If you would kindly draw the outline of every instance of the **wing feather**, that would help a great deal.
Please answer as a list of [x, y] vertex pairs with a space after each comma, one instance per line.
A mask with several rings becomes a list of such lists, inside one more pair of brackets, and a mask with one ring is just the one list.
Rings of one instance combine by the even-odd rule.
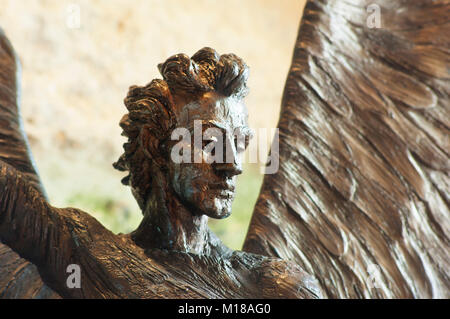
[[[448, 298], [450, 294], [449, 204], [450, 184], [449, 136], [450, 102], [450, 3], [446, 1], [341, 1], [316, 1], [310, 0], [305, 8], [284, 93], [279, 122], [279, 143], [280, 169], [276, 174], [266, 175], [254, 212], [244, 247], [246, 251], [295, 260], [318, 279], [330, 298], [376, 297], [401, 298]], [[380, 9], [381, 28], [369, 28], [367, 22], [374, 4]]]
[[[40, 180], [33, 162], [26, 135], [23, 129], [22, 120], [20, 116], [20, 65], [12, 46], [0, 27], [0, 162], [5, 162], [21, 172], [33, 187], [45, 197], [45, 192]], [[59, 295], [46, 286], [43, 282], [36, 266], [28, 261], [22, 258], [8, 246], [0, 242], [0, 298], [59, 298]]]

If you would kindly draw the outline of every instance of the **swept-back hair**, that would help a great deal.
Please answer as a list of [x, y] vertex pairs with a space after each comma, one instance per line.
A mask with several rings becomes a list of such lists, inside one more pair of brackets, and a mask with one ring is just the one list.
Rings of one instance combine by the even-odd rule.
[[[248, 67], [240, 58], [233, 54], [227, 54], [219, 56], [215, 50], [210, 48], [202, 48], [190, 58], [184, 54], [178, 54], [169, 58], [163, 63], [157, 66], [164, 80], [156, 79], [145, 86], [131, 86], [124, 102], [129, 114], [124, 115], [119, 124], [123, 130], [122, 135], [127, 137], [128, 141], [123, 145], [124, 152], [113, 166], [120, 171], [127, 171], [128, 175], [122, 179], [122, 184], [131, 186], [132, 191], [141, 209], [145, 208], [146, 200], [150, 194], [152, 185], [152, 174], [151, 169], [152, 161], [156, 161], [155, 154], [150, 154], [148, 150], [140, 143], [142, 134], [149, 132], [151, 144], [157, 149], [165, 140], [169, 139], [171, 132], [177, 125], [177, 120], [171, 92], [184, 92], [193, 96], [212, 91], [227, 97], [232, 96], [243, 98], [248, 92], [246, 83], [248, 76]], [[161, 157], [165, 150], [161, 150]]]

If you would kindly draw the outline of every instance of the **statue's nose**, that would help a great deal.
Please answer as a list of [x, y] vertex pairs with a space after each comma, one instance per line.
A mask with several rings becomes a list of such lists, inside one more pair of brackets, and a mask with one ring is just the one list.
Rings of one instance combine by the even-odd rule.
[[226, 141], [227, 145], [224, 151], [224, 163], [215, 163], [215, 170], [229, 177], [241, 174], [242, 172], [242, 163], [238, 153], [237, 148], [233, 140], [228, 138], [228, 135]]
[[242, 172], [242, 165], [238, 158], [237, 160], [236, 157], [232, 163], [216, 163], [214, 169], [215, 167], [215, 170], [229, 177], [230, 177], [241, 174]]

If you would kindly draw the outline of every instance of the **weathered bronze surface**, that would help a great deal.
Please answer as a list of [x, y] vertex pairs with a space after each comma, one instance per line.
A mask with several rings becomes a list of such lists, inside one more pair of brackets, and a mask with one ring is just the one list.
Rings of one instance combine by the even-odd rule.
[[[346, 298], [418, 298], [450, 296], [449, 218], [450, 38], [450, 5], [445, 1], [341, 1], [308, 1], [305, 9], [285, 90], [280, 117], [279, 173], [266, 175], [242, 252], [228, 250], [206, 227], [207, 217], [222, 218], [229, 215], [236, 177], [241, 171], [238, 154], [243, 150], [230, 140], [236, 160], [228, 164], [189, 163], [177, 164], [168, 159], [174, 142], [168, 138], [176, 127], [191, 127], [197, 118], [228, 133], [237, 128], [248, 136], [246, 112], [242, 100], [246, 92], [247, 66], [234, 55], [218, 55], [211, 49], [203, 49], [190, 58], [182, 54], [172, 57], [158, 67], [165, 80], [155, 80], [144, 87], [131, 87], [125, 102], [128, 112], [120, 122], [128, 141], [115, 167], [128, 173], [123, 182], [130, 186], [143, 212], [143, 221], [136, 231], [127, 235], [114, 235], [88, 214], [73, 208], [61, 209], [52, 207], [47, 201], [32, 162], [20, 124], [17, 101], [17, 63], [12, 49], [4, 34], [0, 38], [0, 241], [0, 297], [39, 298], [79, 297], [213, 298], [260, 297], [311, 298], [317, 297]], [[81, 289], [71, 289], [66, 286], [66, 266], [77, 263], [82, 268]], [[381, 28], [367, 28], [367, 5], [378, 4], [383, 14]]]
[[[1, 213], [0, 238], [4, 243], [37, 266], [44, 282], [61, 297], [108, 298], [123, 297], [140, 298], [245, 298], [253, 297], [270, 298], [316, 298], [322, 296], [315, 280], [293, 262], [228, 249], [209, 229], [207, 223], [208, 217], [223, 218], [230, 215], [236, 176], [242, 172], [239, 154], [246, 148], [237, 146], [233, 133], [240, 132], [249, 140], [251, 131], [247, 126], [247, 113], [242, 100], [247, 91], [246, 84], [248, 69], [241, 59], [232, 54], [219, 56], [213, 49], [203, 48], [191, 58], [183, 54], [175, 55], [159, 66], [164, 80], [154, 80], [144, 87], [132, 86], [124, 102], [129, 112], [119, 122], [128, 141], [124, 146], [124, 153], [114, 165], [117, 169], [129, 172], [122, 182], [130, 186], [144, 216], [137, 230], [127, 235], [114, 235], [86, 212], [73, 208], [59, 209], [49, 205], [36, 183], [30, 183], [24, 172], [33, 173], [30, 167], [23, 171], [3, 161], [0, 164]], [[170, 138], [175, 128], [194, 128], [195, 121], [202, 121], [204, 128], [214, 127], [226, 138], [231, 149], [232, 160], [221, 163], [209, 163], [205, 157], [198, 163], [176, 163], [171, 157], [173, 147], [178, 143]], [[13, 290], [21, 297], [47, 297], [51, 292], [39, 279], [33, 267], [34, 292]], [[67, 266], [77, 264], [81, 270], [81, 289], [67, 287]], [[6, 263], [10, 261], [11, 253], [4, 245]], [[9, 105], [13, 110], [18, 110], [12, 95]], [[13, 292], [4, 292], [4, 296], [13, 297]], [[195, 156], [195, 148], [192, 153], [192, 161]], [[12, 288], [1, 286], [8, 291]]]
[[[319, 280], [328, 298], [448, 298], [450, 294], [450, 250], [449, 245], [450, 223], [450, 159], [450, 98], [450, 5], [448, 1], [359, 1], [309, 1], [305, 8], [284, 93], [279, 123], [280, 135], [280, 169], [276, 175], [266, 175], [243, 250], [294, 260]], [[367, 28], [368, 5], [380, 5], [381, 28]]]

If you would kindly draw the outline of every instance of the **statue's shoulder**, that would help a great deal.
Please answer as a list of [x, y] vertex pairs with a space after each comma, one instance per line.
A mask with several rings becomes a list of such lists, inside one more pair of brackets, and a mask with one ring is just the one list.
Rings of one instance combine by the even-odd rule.
[[94, 216], [89, 213], [77, 208], [68, 207], [66, 208], [54, 208], [59, 214], [65, 217], [67, 227], [68, 227], [73, 235], [77, 234], [85, 238], [85, 242], [102, 242], [110, 240], [118, 241], [118, 236], [113, 233], [97, 220]]
[[277, 258], [269, 257], [241, 251], [235, 251], [230, 258], [231, 263], [242, 272], [248, 272], [250, 277], [260, 289], [261, 298], [298, 298], [303, 299], [318, 298], [322, 298], [323, 294], [316, 279], [295, 263], [290, 261]]
[[234, 251], [225, 246], [217, 236], [212, 232], [210, 232], [209, 249], [209, 255], [227, 264], [233, 270], [229, 274], [236, 274], [246, 282], [249, 294], [256, 298], [322, 298], [323, 294], [316, 279], [295, 263], [290, 261], [256, 254], [242, 251]]

